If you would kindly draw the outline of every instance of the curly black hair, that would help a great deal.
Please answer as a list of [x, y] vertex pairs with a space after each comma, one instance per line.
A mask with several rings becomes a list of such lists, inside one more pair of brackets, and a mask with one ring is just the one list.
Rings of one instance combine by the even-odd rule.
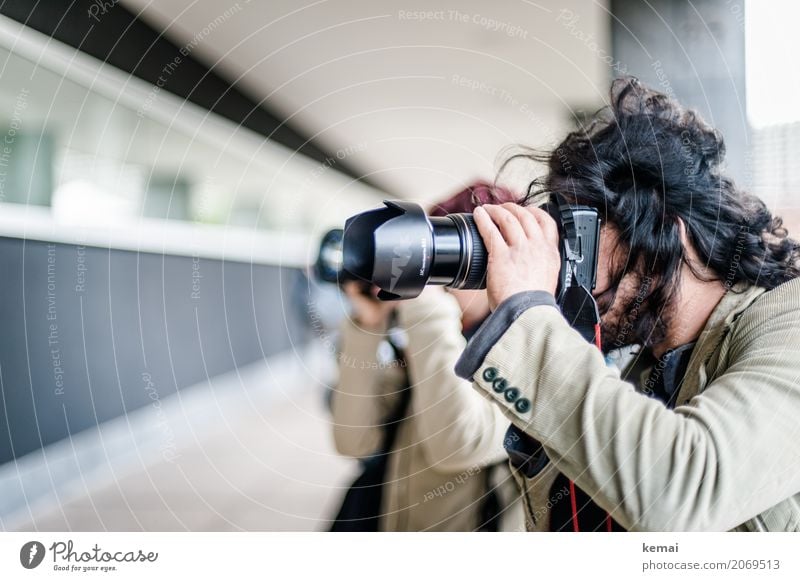
[[683, 108], [677, 101], [640, 83], [635, 77], [622, 77], [612, 82], [609, 106], [599, 111], [588, 125], [570, 133], [554, 150], [542, 153], [529, 149], [511, 156], [500, 169], [520, 157], [547, 163], [547, 174], [531, 183], [523, 203], [542, 203], [558, 192], [572, 203], [597, 207], [603, 219], [617, 227], [622, 250], [628, 255], [611, 279], [614, 290], [628, 269], [634, 271], [647, 286], [636, 298], [637, 321], [628, 321], [637, 328], [633, 334], [651, 344], [659, 340], [665, 327], [664, 308], [675, 296], [683, 262], [688, 264], [680, 236], [679, 217], [685, 225], [689, 241], [698, 254], [706, 275], [693, 268], [692, 273], [705, 280], [721, 280], [728, 289], [743, 281], [770, 289], [800, 275], [800, 243], [790, 238], [780, 218], [772, 215], [762, 200], [739, 189], [723, 171], [725, 147], [721, 134], [703, 121], [695, 111]]

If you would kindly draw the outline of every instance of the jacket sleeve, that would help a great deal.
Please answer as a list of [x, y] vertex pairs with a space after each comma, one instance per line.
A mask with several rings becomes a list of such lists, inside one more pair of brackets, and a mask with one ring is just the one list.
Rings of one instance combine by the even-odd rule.
[[337, 451], [343, 455], [359, 458], [367, 457], [379, 451], [385, 434], [384, 424], [400, 403], [401, 391], [405, 386], [405, 374], [404, 363], [399, 361], [379, 361], [378, 350], [386, 335], [364, 330], [348, 319], [342, 325], [341, 344], [338, 364], [339, 380], [331, 398], [334, 440]]
[[415, 429], [415, 436], [422, 446], [427, 461], [434, 469], [446, 472], [454, 472], [495, 463], [508, 459], [502, 445], [504, 435], [509, 423], [500, 410], [489, 404], [471, 388], [471, 383], [460, 378], [454, 373], [453, 368], [466, 343], [461, 331], [461, 312], [455, 299], [440, 288], [431, 287], [424, 290], [418, 298], [399, 304], [397, 320], [408, 336], [408, 346], [405, 351], [413, 393], [411, 408]]
[[[477, 389], [500, 407], [514, 424], [541, 442], [556, 467], [588, 493], [622, 525], [629, 530], [729, 530], [800, 491], [800, 432], [797, 419], [800, 415], [800, 297], [796, 284], [787, 289], [770, 292], [744, 312], [732, 333], [728, 368], [698, 395], [672, 411], [621, 380], [618, 371], [607, 367], [601, 354], [570, 327], [557, 310], [549, 306], [533, 306], [519, 316], [481, 360], [470, 366], [460, 361], [462, 372], [469, 367]], [[519, 398], [512, 403], [494, 388], [500, 378], [519, 389]]]

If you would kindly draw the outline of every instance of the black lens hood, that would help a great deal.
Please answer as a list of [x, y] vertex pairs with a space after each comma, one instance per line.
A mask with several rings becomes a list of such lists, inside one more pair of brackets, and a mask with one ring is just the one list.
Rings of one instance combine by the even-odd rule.
[[382, 289], [381, 299], [399, 299], [414, 298], [420, 294], [428, 280], [432, 261], [433, 245], [433, 228], [424, 210], [419, 204], [403, 201], [384, 201], [386, 207], [356, 215], [346, 221], [343, 241], [344, 269], [356, 277], [370, 282]]

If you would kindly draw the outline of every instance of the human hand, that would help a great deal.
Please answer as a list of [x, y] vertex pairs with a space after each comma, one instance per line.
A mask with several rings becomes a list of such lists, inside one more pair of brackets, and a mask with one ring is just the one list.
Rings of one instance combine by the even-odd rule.
[[474, 220], [488, 250], [487, 293], [492, 311], [504, 300], [519, 292], [541, 290], [555, 294], [561, 263], [558, 245], [559, 239], [557, 224], [546, 211], [533, 207], [524, 207], [511, 203], [499, 205], [485, 205], [477, 207], [474, 212]]
[[480, 290], [469, 290], [450, 288], [444, 289], [455, 298], [462, 312], [462, 322], [465, 329], [475, 326], [483, 321], [490, 313], [487, 292]]
[[360, 326], [369, 331], [380, 332], [387, 330], [389, 317], [396, 307], [396, 303], [389, 301], [382, 301], [377, 298], [378, 289], [374, 286], [370, 287], [369, 293], [365, 293], [361, 283], [354, 281], [346, 281], [342, 286], [345, 294], [351, 302], [353, 309], [353, 318]]

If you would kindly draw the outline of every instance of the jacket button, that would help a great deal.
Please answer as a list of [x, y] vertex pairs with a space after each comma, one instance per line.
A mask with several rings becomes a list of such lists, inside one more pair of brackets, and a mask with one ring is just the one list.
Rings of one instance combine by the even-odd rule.
[[506, 389], [504, 393], [504, 397], [509, 403], [513, 403], [519, 398], [520, 394], [520, 390], [514, 387], [509, 387], [511, 388]]
[[531, 406], [530, 401], [525, 398], [521, 398], [516, 401], [514, 408], [520, 413], [525, 413], [529, 411]]
[[508, 385], [508, 381], [504, 378], [498, 378], [493, 381], [493, 390], [498, 393], [502, 393], [506, 389]]
[[496, 368], [492, 367], [487, 367], [483, 372], [483, 379], [490, 382], [494, 380], [499, 376], [499, 372]]

